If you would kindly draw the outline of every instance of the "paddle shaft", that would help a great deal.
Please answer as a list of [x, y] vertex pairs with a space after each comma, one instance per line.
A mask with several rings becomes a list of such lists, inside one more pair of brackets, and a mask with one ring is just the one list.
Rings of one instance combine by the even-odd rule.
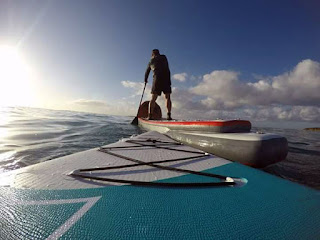
[[144, 94], [147, 82], [145, 82], [145, 83], [142, 94], [138, 108], [137, 114], [133, 121], [130, 123], [136, 125], [139, 123], [137, 123], [138, 121], [138, 117], [139, 109], [141, 105], [141, 104]]
[[137, 116], [138, 118], [139, 107], [140, 109], [141, 104], [144, 94], [147, 82], [145, 82], [145, 83], [142, 94], [138, 108]]

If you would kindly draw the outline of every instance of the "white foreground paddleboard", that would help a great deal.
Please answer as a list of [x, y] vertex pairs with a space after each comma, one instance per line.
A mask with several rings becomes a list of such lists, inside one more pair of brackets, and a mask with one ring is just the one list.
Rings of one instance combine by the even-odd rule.
[[319, 192], [242, 165], [211, 155], [181, 144], [157, 132], [149, 132], [133, 138], [105, 146], [16, 170], [0, 175], [0, 239], [167, 239], [316, 239], [320, 236], [319, 221], [320, 196]]

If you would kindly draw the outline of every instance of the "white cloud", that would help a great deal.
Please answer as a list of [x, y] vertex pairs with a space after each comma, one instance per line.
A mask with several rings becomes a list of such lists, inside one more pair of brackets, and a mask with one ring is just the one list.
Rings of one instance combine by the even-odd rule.
[[77, 100], [71, 101], [64, 105], [64, 108], [70, 110], [85, 112], [97, 113], [102, 114], [109, 114], [108, 109], [110, 106], [105, 101], [88, 99], [79, 99]]
[[97, 100], [84, 99], [80, 99], [78, 100], [72, 101], [68, 103], [65, 107], [65, 108], [76, 111], [87, 112], [103, 114], [117, 115], [128, 116], [134, 116], [137, 112], [138, 104], [138, 100], [136, 101], [131, 100], [127, 99], [123, 100], [116, 100], [116, 102], [113, 102], [107, 103], [103, 101]]
[[319, 122], [320, 120], [320, 109], [319, 107], [303, 106], [275, 106], [277, 107], [272, 106], [268, 107], [269, 106], [262, 106], [255, 109], [248, 109], [242, 110], [244, 111], [248, 119], [263, 120], [276, 120], [299, 121], [308, 121]]
[[180, 73], [172, 75], [172, 79], [182, 82], [185, 82], [188, 76], [188, 74], [186, 73]]
[[74, 104], [88, 107], [104, 107], [108, 106], [104, 101], [96, 100], [78, 99], [80, 100], [76, 100], [70, 103]]
[[135, 94], [138, 94], [140, 92], [141, 95], [142, 90], [144, 87], [144, 83], [140, 82], [126, 81], [121, 81], [121, 83], [124, 87], [133, 89], [135, 90]]
[[136, 88], [134, 89], [140, 88], [144, 86], [143, 83], [139, 82], [125, 81], [121, 81], [121, 83], [124, 87], [129, 88]]
[[[122, 99], [124, 101], [133, 102], [131, 101], [136, 101], [136, 104], [138, 104], [138, 99], [140, 100], [141, 97], [143, 92], [144, 87], [144, 83], [138, 82], [126, 81], [122, 81], [121, 83], [124, 87], [132, 89], [132, 95]], [[144, 93], [144, 98], [142, 99], [151, 99], [151, 85], [149, 82], [146, 86]], [[136, 100], [133, 100], [134, 99]]]
[[320, 63], [310, 60], [304, 60], [299, 63], [291, 72], [280, 75], [273, 78], [271, 83], [273, 91], [272, 96], [277, 102], [284, 104], [289, 104], [291, 105], [296, 104], [318, 106], [320, 105]]
[[[141, 82], [125, 81], [121, 81], [121, 83], [124, 87], [132, 89], [132, 95], [128, 97], [130, 98], [141, 97], [143, 91], [144, 85], [145, 84]], [[147, 84], [145, 89], [144, 96], [150, 98], [151, 98], [151, 85], [149, 84]], [[126, 97], [125, 99], [127, 99]]]
[[213, 71], [212, 73], [204, 75], [202, 81], [196, 86], [190, 89], [192, 93], [207, 97], [201, 103], [209, 108], [222, 109], [234, 109], [249, 105], [253, 106], [260, 105], [281, 104], [290, 105], [320, 106], [320, 63], [310, 60], [304, 60], [297, 65], [292, 71], [284, 74], [266, 79], [263, 79], [253, 83], [240, 81], [239, 77], [239, 73], [231, 71]]
[[114, 115], [129, 116], [135, 116], [137, 112], [138, 108], [138, 100], [134, 101], [126, 100], [120, 100], [113, 104], [108, 106], [107, 111], [110, 114]]

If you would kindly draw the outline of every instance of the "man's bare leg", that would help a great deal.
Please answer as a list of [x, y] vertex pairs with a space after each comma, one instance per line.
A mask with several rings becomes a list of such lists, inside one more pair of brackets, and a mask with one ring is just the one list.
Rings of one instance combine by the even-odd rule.
[[152, 97], [150, 101], [149, 106], [148, 119], [152, 119], [155, 105], [155, 103], [157, 99], [158, 95], [156, 94], [152, 94]]
[[166, 93], [168, 94], [165, 94], [166, 103], [167, 111], [167, 120], [172, 120], [171, 115], [172, 102], [171, 101], [170, 93]]

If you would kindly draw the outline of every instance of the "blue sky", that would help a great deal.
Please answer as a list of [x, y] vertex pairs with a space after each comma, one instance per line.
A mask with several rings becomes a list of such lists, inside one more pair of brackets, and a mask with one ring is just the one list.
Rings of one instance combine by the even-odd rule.
[[[320, 24], [319, 1], [184, 1], [180, 0], [162, 1], [89, 1], [77, 0], [69, 1], [55, 0], [11, 1], [7, 0], [0, 3], [0, 46], [9, 46], [18, 47], [19, 57], [31, 72], [27, 85], [15, 79], [15, 83], [26, 87], [30, 85], [29, 93], [30, 101], [17, 96], [15, 104], [37, 107], [83, 111], [111, 114], [134, 115], [142, 89], [143, 76], [153, 48], [159, 48], [168, 58], [172, 76], [173, 90], [173, 116], [184, 118], [196, 118], [200, 115], [207, 119], [245, 117], [253, 121], [298, 121], [319, 123], [320, 119], [319, 99], [320, 83]], [[7, 92], [12, 89], [12, 85], [7, 88]], [[294, 92], [301, 87], [301, 92]], [[151, 96], [146, 93], [146, 99]]]

